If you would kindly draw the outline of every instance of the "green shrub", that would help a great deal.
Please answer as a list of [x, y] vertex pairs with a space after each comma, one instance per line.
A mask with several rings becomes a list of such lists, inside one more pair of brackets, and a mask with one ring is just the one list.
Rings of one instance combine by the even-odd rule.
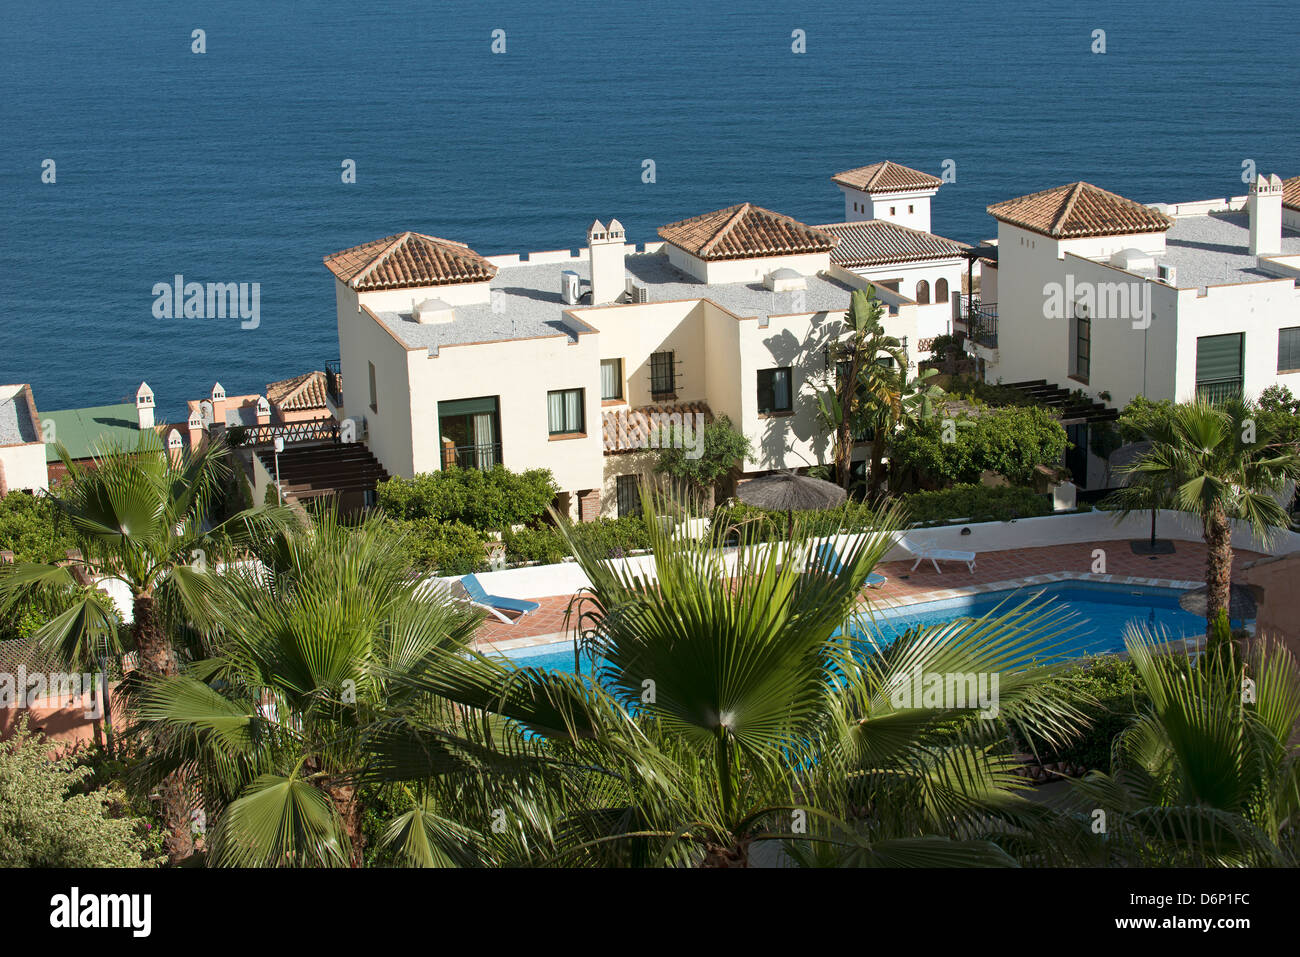
[[0, 744], [0, 867], [137, 867], [158, 864], [157, 842], [148, 840], [148, 831], [156, 826], [142, 817], [124, 816], [130, 807], [121, 792], [101, 790], [75, 794], [78, 787], [95, 772], [66, 756], [51, 760], [42, 736], [28, 731], [28, 717], [19, 718], [16, 735]]
[[1127, 659], [1114, 654], [1084, 659], [1065, 673], [1064, 679], [1074, 698], [1074, 703], [1087, 717], [1089, 724], [1080, 737], [1055, 753], [1043, 756], [1046, 762], [1061, 761], [1079, 764], [1090, 770], [1110, 771], [1111, 746], [1116, 736], [1129, 726], [1136, 714], [1149, 700], [1142, 689], [1135, 666]]
[[[570, 533], [579, 543], [590, 546], [599, 556], [610, 557], [648, 549], [650, 544], [649, 528], [640, 516], [613, 519], [605, 518], [570, 526]], [[548, 524], [504, 533], [507, 561], [512, 564], [525, 562], [556, 563], [564, 560], [571, 552], [559, 530]]]
[[377, 503], [392, 519], [424, 519], [463, 524], [480, 531], [501, 531], [515, 525], [534, 523], [542, 516], [558, 491], [550, 470], [534, 469], [516, 473], [499, 465], [489, 470], [452, 468], [438, 472], [420, 474], [411, 479], [393, 478], [377, 486]]
[[614, 556], [632, 551], [650, 548], [650, 534], [645, 520], [640, 515], [614, 519], [602, 519], [592, 522], [578, 524], [572, 527], [571, 533], [579, 543], [590, 546], [599, 554]]
[[506, 561], [511, 564], [532, 562], [552, 564], [562, 561], [569, 553], [567, 545], [558, 529], [548, 524], [536, 527], [526, 527], [516, 531], [506, 531], [503, 535], [506, 551]]
[[75, 543], [65, 523], [56, 522], [57, 510], [51, 499], [38, 498], [24, 491], [13, 491], [0, 500], [0, 550], [13, 550], [17, 562], [47, 563], [63, 560], [67, 549], [75, 547]]
[[1033, 489], [1013, 486], [987, 487], [976, 484], [959, 484], [948, 489], [913, 493], [901, 497], [910, 521], [921, 524], [960, 520], [972, 522], [1004, 521], [1048, 514], [1052, 512], [1052, 504], [1049, 496], [1037, 493]]
[[445, 576], [460, 575], [486, 570], [488, 566], [483, 534], [463, 523], [455, 522], [445, 523], [429, 518], [393, 521], [394, 529], [404, 536], [402, 540], [412, 566]]
[[943, 487], [956, 482], [976, 483], [985, 469], [1003, 475], [1014, 485], [1029, 485], [1039, 465], [1058, 466], [1068, 444], [1065, 429], [1048, 409], [1035, 406], [1006, 406], [978, 415], [953, 420], [936, 417], [918, 422], [902, 430], [894, 437], [890, 451], [891, 469], [899, 476], [912, 475], [926, 485]]

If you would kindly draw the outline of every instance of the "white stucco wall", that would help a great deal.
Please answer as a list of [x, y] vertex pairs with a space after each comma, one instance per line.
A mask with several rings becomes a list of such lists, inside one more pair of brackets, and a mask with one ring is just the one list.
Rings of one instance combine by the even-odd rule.
[[6, 486], [10, 491], [23, 489], [38, 492], [48, 490], [48, 476], [46, 460], [46, 447], [43, 443], [37, 442], [0, 447], [0, 463], [3, 467], [3, 473]]

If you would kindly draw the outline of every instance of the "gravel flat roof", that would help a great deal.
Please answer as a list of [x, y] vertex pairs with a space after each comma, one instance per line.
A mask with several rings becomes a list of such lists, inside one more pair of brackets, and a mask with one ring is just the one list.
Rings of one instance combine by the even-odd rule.
[[[435, 352], [439, 347], [551, 336], [573, 336], [598, 330], [599, 314], [588, 304], [565, 305], [560, 295], [561, 273], [573, 270], [584, 284], [590, 281], [590, 264], [585, 260], [501, 267], [490, 284], [491, 303], [454, 306], [455, 319], [448, 323], [419, 324], [408, 312], [379, 312], [376, 316], [408, 346], [426, 347]], [[708, 284], [696, 280], [673, 266], [663, 252], [627, 255], [624, 262], [629, 276], [647, 287], [650, 303], [708, 298], [741, 317], [795, 314], [847, 309], [852, 288], [839, 280], [823, 276], [806, 276], [806, 290], [773, 293], [759, 282]], [[581, 310], [577, 316], [566, 315], [566, 310]]]
[[[1185, 288], [1278, 279], [1256, 268], [1255, 257], [1248, 252], [1249, 220], [1247, 212], [1228, 212], [1176, 218], [1166, 235], [1166, 254], [1157, 260], [1177, 268], [1176, 285]], [[1300, 233], [1284, 229], [1281, 242], [1283, 255], [1300, 254]]]
[[31, 418], [25, 392], [20, 392], [0, 400], [0, 446], [13, 445], [40, 441], [40, 434], [36, 424]]

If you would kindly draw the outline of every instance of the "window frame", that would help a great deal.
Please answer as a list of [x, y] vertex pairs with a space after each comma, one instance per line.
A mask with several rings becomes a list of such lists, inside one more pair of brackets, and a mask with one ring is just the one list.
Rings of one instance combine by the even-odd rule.
[[[600, 359], [601, 371], [601, 402], [615, 402], [624, 400], [626, 393], [623, 374], [623, 358]], [[616, 363], [616, 371], [617, 395], [605, 396], [603, 369], [607, 363]]]
[[[787, 366], [757, 370], [757, 385], [758, 415], [763, 416], [773, 416], [793, 413], [794, 388], [793, 383], [793, 367]], [[775, 374], [784, 372], [786, 377], [787, 406], [782, 408], [776, 406]], [[764, 409], [763, 405], [764, 387], [764, 375], [769, 376], [766, 390], [770, 395], [771, 403], [769, 408]]]
[[[1276, 374], [1286, 374], [1300, 372], [1300, 325], [1291, 327], [1279, 327], [1278, 332], [1278, 357]], [[1283, 333], [1290, 333], [1294, 342], [1289, 344], [1287, 352], [1291, 363], [1284, 365], [1283, 359]]]
[[[650, 355], [650, 390], [652, 397], [675, 397], [677, 385], [674, 350], [663, 350]], [[666, 381], [668, 388], [661, 388]]]
[[373, 362], [368, 361], [369, 393], [370, 402], [369, 407], [372, 412], [377, 413], [378, 408], [377, 372]]
[[[565, 389], [549, 390], [547, 394], [548, 436], [553, 437], [559, 437], [581, 435], [586, 435], [585, 406], [585, 389], [580, 387]], [[580, 398], [577, 406], [578, 414], [578, 428], [567, 428], [557, 431], [553, 429], [550, 414], [550, 401], [552, 396], [559, 395], [566, 395], [576, 392]]]

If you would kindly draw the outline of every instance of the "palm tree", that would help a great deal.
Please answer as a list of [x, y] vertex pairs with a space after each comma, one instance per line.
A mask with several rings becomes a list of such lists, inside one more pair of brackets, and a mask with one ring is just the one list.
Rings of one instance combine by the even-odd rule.
[[[848, 336], [833, 343], [828, 349], [836, 371], [836, 387], [817, 396], [819, 416], [833, 433], [833, 451], [836, 473], [845, 489], [849, 489], [851, 478], [851, 461], [854, 432], [866, 425], [871, 425], [878, 409], [897, 410], [901, 402], [894, 375], [880, 359], [892, 359], [896, 365], [905, 366], [906, 360], [900, 341], [886, 334], [882, 322], [886, 308], [875, 296], [874, 286], [864, 290], [854, 290], [844, 322]], [[876, 453], [880, 442], [873, 442], [872, 482], [877, 484], [880, 460]]]
[[1113, 743], [1112, 776], [1096, 773], [1071, 784], [1083, 813], [1105, 812], [1104, 840], [1095, 842], [1090, 863], [1135, 866], [1295, 866], [1300, 863], [1300, 761], [1291, 743], [1300, 729], [1300, 673], [1290, 652], [1282, 644], [1254, 643], [1241, 658], [1230, 644], [1221, 656], [1201, 656], [1199, 662], [1161, 647], [1161, 640], [1139, 628], [1130, 633], [1125, 643], [1149, 702]]
[[[510, 863], [510, 831], [493, 840], [490, 811], [538, 801], [515, 765], [540, 764], [539, 745], [497, 719], [420, 687], [455, 680], [465, 697], [506, 684], [512, 674], [505, 666], [470, 653], [468, 646], [483, 616], [466, 605], [455, 604], [413, 575], [399, 535], [377, 517], [345, 526], [331, 510], [258, 541], [254, 560], [225, 570], [213, 587], [210, 656], [145, 687], [138, 703], [141, 728], [150, 744], [149, 764], [181, 768], [201, 785], [210, 823], [209, 861], [222, 866], [362, 866], [366, 855], [365, 815], [382, 805], [396, 809], [380, 841], [405, 862], [426, 865]], [[493, 782], [506, 780], [521, 782], [511, 789]]]
[[1260, 420], [1255, 405], [1242, 399], [1213, 404], [1199, 397], [1194, 401], [1176, 406], [1166, 421], [1152, 425], [1152, 448], [1119, 472], [1137, 477], [1137, 485], [1151, 494], [1162, 486], [1171, 489], [1178, 509], [1194, 514], [1201, 523], [1206, 544], [1207, 633], [1220, 608], [1228, 608], [1232, 560], [1232, 520], [1243, 520], [1264, 540], [1276, 529], [1289, 527], [1289, 519], [1278, 499], [1288, 484], [1300, 477], [1300, 451], [1292, 444], [1280, 443]]
[[[225, 470], [226, 449], [219, 442], [174, 460], [153, 431], [142, 431], [137, 448], [130, 452], [111, 444], [97, 450], [89, 466], [76, 466], [61, 445], [58, 450], [68, 468], [68, 479], [50, 493], [60, 521], [66, 522], [80, 553], [70, 564], [23, 564], [6, 567], [0, 577], [0, 603], [53, 594], [67, 595], [80, 578], [99, 582], [116, 581], [125, 586], [132, 603], [131, 641], [140, 666], [137, 680], [176, 674], [179, 667], [165, 610], [175, 608], [186, 621], [201, 622], [210, 576], [206, 569], [266, 515], [255, 509], [212, 524], [212, 510]], [[110, 617], [98, 600], [84, 593], [67, 611], [51, 620], [35, 635], [39, 646], [72, 666], [88, 655], [120, 652]], [[174, 862], [192, 853], [190, 810], [180, 780], [172, 775], [160, 783], [164, 819], [170, 832], [167, 851]]]
[[[602, 658], [594, 688], [548, 672], [524, 674], [531, 696], [568, 716], [565, 725], [548, 731], [555, 753], [607, 783], [602, 794], [588, 781], [580, 808], [562, 808], [556, 861], [613, 864], [675, 863], [708, 867], [747, 866], [753, 853], [778, 856], [782, 841], [796, 860], [814, 846], [875, 863], [1011, 863], [989, 836], [989, 821], [1027, 828], [1036, 813], [1015, 792], [1009, 756], [998, 749], [1010, 722], [1046, 739], [1062, 740], [1080, 716], [1050, 693], [1052, 669], [1034, 664], [1033, 657], [1051, 652], [1051, 617], [1027, 605], [990, 620], [965, 621], [916, 633], [885, 652], [871, 646], [869, 621], [855, 631], [847, 626], [859, 611], [860, 583], [890, 546], [896, 516], [883, 513], [876, 530], [839, 539], [842, 571], [829, 575], [820, 557], [806, 574], [801, 560], [828, 531], [797, 523], [792, 542], [769, 546], [745, 541], [732, 560], [720, 548], [737, 529], [715, 529], [702, 540], [682, 539], [651, 519], [654, 570], [610, 561], [562, 528], [591, 586], [570, 609], [580, 630], [593, 633]], [[890, 691], [917, 670], [1002, 675], [998, 718], [952, 738], [945, 726], [973, 716], [972, 708], [895, 704]], [[517, 698], [504, 710], [531, 722]], [[645, 489], [642, 510], [653, 518], [656, 504]]]

